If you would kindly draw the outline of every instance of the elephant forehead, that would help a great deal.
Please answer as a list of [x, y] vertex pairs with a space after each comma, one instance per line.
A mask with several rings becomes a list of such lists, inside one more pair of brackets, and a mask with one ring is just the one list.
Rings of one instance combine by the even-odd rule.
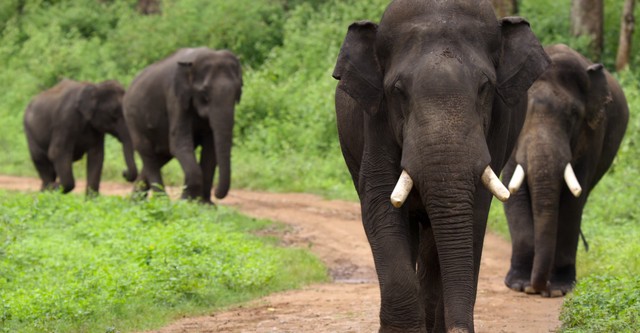
[[402, 0], [393, 2], [385, 12], [380, 24], [380, 31], [383, 35], [388, 34], [395, 39], [404, 35], [411, 34], [425, 36], [432, 40], [441, 40], [449, 37], [453, 42], [463, 39], [474, 41], [479, 38], [484, 41], [499, 37], [499, 26], [492, 8], [487, 2], [469, 1], [440, 1], [436, 0], [426, 1]]

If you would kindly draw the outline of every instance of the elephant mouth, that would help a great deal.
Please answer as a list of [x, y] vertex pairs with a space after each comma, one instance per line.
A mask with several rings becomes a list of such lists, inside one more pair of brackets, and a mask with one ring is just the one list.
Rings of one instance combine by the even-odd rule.
[[[487, 166], [484, 171], [481, 177], [481, 180], [484, 186], [498, 199], [503, 202], [507, 201], [510, 196], [510, 191], [504, 186], [490, 166]], [[394, 207], [399, 208], [404, 204], [413, 186], [413, 181], [407, 171], [403, 170], [393, 191], [390, 197], [390, 201]]]
[[[582, 188], [580, 184], [570, 163], [568, 163], [565, 168], [564, 173], [564, 179], [568, 187], [572, 193], [575, 197], [579, 197], [582, 192]], [[512, 195], [518, 191], [524, 180], [525, 176], [524, 168], [519, 164], [518, 164], [515, 169], [511, 180], [508, 185], [509, 191]]]

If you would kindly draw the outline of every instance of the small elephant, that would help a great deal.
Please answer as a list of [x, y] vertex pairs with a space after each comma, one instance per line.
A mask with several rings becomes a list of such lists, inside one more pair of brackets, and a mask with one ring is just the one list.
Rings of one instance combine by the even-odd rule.
[[[144, 163], [135, 191], [145, 193], [151, 188], [155, 191], [163, 191], [163, 182], [160, 170], [173, 157], [177, 158], [185, 174], [185, 185], [182, 195], [182, 199], [197, 199], [210, 204], [215, 168], [219, 165], [219, 180], [214, 194], [218, 198], [224, 198], [229, 191], [231, 174], [231, 152], [235, 105], [240, 102], [243, 83], [240, 62], [232, 52], [225, 50], [214, 50], [203, 47], [181, 49], [168, 57], [147, 67], [133, 81], [124, 98], [124, 114], [131, 133], [134, 145]], [[196, 160], [194, 151], [197, 146], [201, 147], [200, 161]]]
[[601, 64], [594, 64], [568, 46], [559, 44], [545, 48], [553, 63], [530, 89], [527, 116], [516, 147], [505, 169], [504, 180], [513, 195], [504, 206], [512, 240], [511, 266], [505, 280], [506, 285], [513, 290], [550, 297], [562, 296], [572, 289], [576, 279], [576, 256], [583, 210], [590, 192], [612, 164], [627, 127], [629, 110], [622, 88]]
[[373, 254], [381, 291], [380, 332], [474, 332], [473, 314], [483, 242], [492, 194], [502, 200], [509, 198], [509, 192], [497, 178], [514, 146], [526, 114], [526, 91], [549, 64], [548, 58], [525, 20], [513, 16], [497, 21], [490, 1], [395, 0], [388, 6], [379, 25], [368, 21], [353, 23], [349, 28], [339, 53], [333, 76], [339, 80], [335, 94], [337, 125], [342, 152], [360, 199], [363, 223]]
[[124, 89], [117, 81], [110, 80], [96, 84], [65, 79], [53, 87], [37, 95], [27, 107], [24, 116], [24, 128], [27, 138], [30, 155], [42, 181], [42, 190], [62, 188], [62, 192], [66, 193], [73, 190], [75, 186], [72, 167], [72, 163], [87, 153], [87, 195], [98, 194], [104, 157], [104, 141], [105, 133], [109, 133], [118, 139], [122, 144], [127, 169], [123, 173], [123, 177], [129, 181], [135, 180], [137, 174], [132, 143], [123, 117], [122, 104]]

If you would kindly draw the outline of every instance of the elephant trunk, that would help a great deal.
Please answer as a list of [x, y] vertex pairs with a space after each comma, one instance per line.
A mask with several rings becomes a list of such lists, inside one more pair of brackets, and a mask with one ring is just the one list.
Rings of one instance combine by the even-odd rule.
[[[558, 223], [561, 193], [567, 185], [565, 181], [565, 171], [572, 158], [569, 136], [564, 135], [560, 125], [552, 123], [546, 117], [530, 117], [523, 130], [525, 134], [519, 138], [519, 148], [516, 153], [516, 162], [523, 168], [530, 194], [534, 228], [534, 255], [531, 276], [531, 286], [524, 290], [528, 293], [541, 293], [548, 296], [549, 291], [548, 286], [554, 266], [557, 243]], [[533, 104], [533, 109], [546, 107], [543, 105]]]
[[121, 142], [123, 146], [123, 154], [127, 169], [122, 172], [123, 177], [129, 182], [133, 182], [137, 177], [138, 172], [137, 167], [135, 162], [134, 151], [132, 140], [127, 127], [124, 121], [124, 117], [118, 122], [117, 131], [117, 137]]
[[[410, 175], [426, 209], [432, 227], [440, 264], [443, 287], [445, 312], [450, 312], [446, 324], [449, 329], [460, 328], [472, 331], [473, 327], [458, 326], [473, 321], [473, 305], [475, 301], [475, 290], [474, 221], [474, 205], [477, 186], [483, 186], [480, 179], [490, 162], [490, 158], [483, 131], [476, 123], [461, 123], [451, 129], [451, 119], [438, 119], [427, 115], [428, 119], [410, 119], [409, 124], [431, 124], [429, 131], [413, 128], [405, 129], [406, 134], [403, 145], [402, 166]], [[444, 114], [455, 114], [461, 111], [452, 111]]]
[[213, 116], [210, 119], [210, 125], [213, 131], [215, 155], [218, 168], [218, 182], [215, 188], [215, 197], [219, 199], [226, 197], [230, 188], [231, 176], [231, 152], [233, 141], [234, 113], [234, 101], [229, 101], [229, 106], [218, 108], [212, 112]]
[[550, 279], [554, 263], [558, 225], [558, 219], [559, 201], [562, 184], [562, 173], [563, 169], [556, 163], [550, 163], [552, 160], [548, 157], [542, 158], [530, 159], [527, 170], [527, 178], [531, 196], [534, 225], [534, 244], [535, 252], [531, 277], [531, 287], [535, 293], [548, 291], [547, 284]]
[[[474, 266], [473, 235], [474, 195], [476, 188], [476, 182], [480, 177], [469, 168], [468, 163], [460, 157], [454, 159], [451, 163], [431, 165], [427, 162], [423, 173], [415, 177], [416, 185], [426, 208], [434, 233], [443, 280], [445, 311], [456, 313], [458, 317], [446, 323], [448, 328], [457, 327], [457, 323], [472, 322], [473, 310], [473, 304], [475, 299], [474, 286]], [[453, 309], [465, 309], [466, 311], [453, 311]]]

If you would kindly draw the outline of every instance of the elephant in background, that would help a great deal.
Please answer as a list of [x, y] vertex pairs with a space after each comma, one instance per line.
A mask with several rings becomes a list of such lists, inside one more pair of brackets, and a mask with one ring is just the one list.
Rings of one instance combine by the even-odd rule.
[[545, 48], [553, 63], [530, 89], [527, 117], [516, 147], [505, 169], [504, 179], [513, 195], [504, 207], [512, 240], [511, 266], [505, 280], [506, 285], [513, 290], [553, 297], [562, 296], [572, 289], [576, 279], [575, 262], [583, 210], [591, 191], [612, 164], [625, 132], [629, 115], [628, 105], [621, 87], [601, 64], [594, 64], [568, 46], [559, 44]]
[[332, 76], [339, 80], [335, 94], [337, 124], [342, 152], [360, 199], [364, 226], [373, 254], [381, 291], [380, 332], [474, 332], [473, 314], [483, 242], [492, 194], [505, 201], [510, 194], [497, 178], [514, 146], [526, 114], [527, 90], [548, 65], [548, 58], [525, 20], [513, 16], [497, 21], [490, 1], [395, 0], [387, 7], [379, 25], [368, 21], [356, 22], [349, 27]]
[[[226, 50], [214, 50], [203, 47], [181, 49], [168, 57], [147, 67], [133, 81], [124, 98], [124, 114], [133, 139], [134, 146], [143, 161], [143, 166], [136, 189], [145, 193], [151, 188], [155, 191], [163, 191], [161, 168], [175, 156], [185, 174], [185, 185], [182, 195], [183, 199], [197, 199], [210, 204], [215, 168], [219, 166], [219, 177], [214, 196], [221, 199], [226, 196], [230, 187], [231, 171], [231, 154], [235, 104], [240, 101], [243, 81], [239, 59], [231, 52]], [[200, 161], [196, 160], [194, 151], [197, 146], [201, 147]]]
[[133, 181], [137, 176], [137, 169], [135, 163], [132, 142], [123, 117], [122, 104], [124, 89], [117, 81], [110, 80], [96, 84], [65, 79], [53, 87], [37, 95], [29, 104], [24, 114], [24, 127], [32, 160], [42, 181], [42, 190], [62, 188], [63, 193], [71, 192], [75, 186], [72, 164], [87, 153], [87, 195], [98, 194], [104, 157], [104, 143], [105, 133], [109, 133], [118, 139], [122, 144], [127, 169], [122, 174], [127, 181]]

